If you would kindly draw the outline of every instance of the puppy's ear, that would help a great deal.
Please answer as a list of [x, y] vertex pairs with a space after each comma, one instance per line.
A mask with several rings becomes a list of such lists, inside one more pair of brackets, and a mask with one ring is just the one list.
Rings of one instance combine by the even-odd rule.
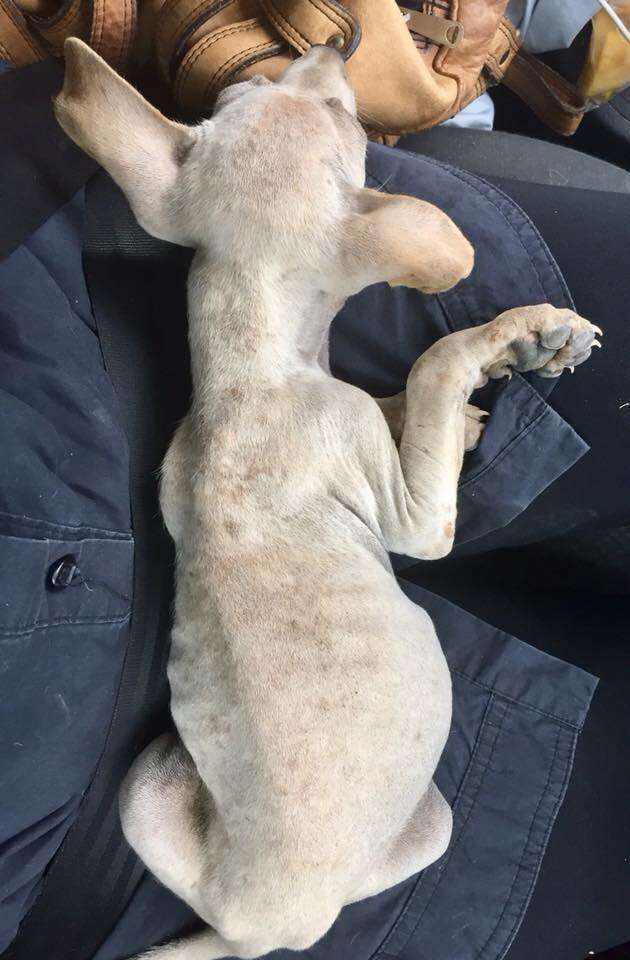
[[449, 289], [471, 273], [474, 259], [473, 248], [449, 217], [430, 203], [403, 195], [392, 195], [364, 188], [356, 191], [353, 197], [352, 212], [345, 224], [342, 240], [342, 259], [340, 275], [353, 288], [345, 293], [357, 292], [372, 283], [387, 282], [392, 286], [403, 285], [417, 288], [429, 294]]
[[193, 129], [168, 120], [85, 44], [77, 38], [68, 38], [64, 44], [65, 66], [64, 85], [54, 104], [57, 120], [70, 138], [104, 167], [125, 193], [140, 224], [150, 233], [162, 239], [185, 244], [186, 238], [178, 224], [176, 186], [181, 167], [194, 141]]

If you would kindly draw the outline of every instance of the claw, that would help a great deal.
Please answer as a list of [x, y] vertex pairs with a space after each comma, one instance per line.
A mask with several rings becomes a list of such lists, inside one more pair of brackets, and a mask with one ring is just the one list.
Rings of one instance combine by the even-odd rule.
[[595, 325], [591, 325], [594, 330], [601, 336], [605, 335], [603, 333], [603, 331], [599, 327]]
[[568, 366], [568, 368], [567, 368], [572, 375], [574, 373], [575, 367], [571, 365], [572, 366]]
[[602, 346], [602, 344], [598, 341], [596, 340], [595, 339], [591, 345], [591, 347], [601, 348]]

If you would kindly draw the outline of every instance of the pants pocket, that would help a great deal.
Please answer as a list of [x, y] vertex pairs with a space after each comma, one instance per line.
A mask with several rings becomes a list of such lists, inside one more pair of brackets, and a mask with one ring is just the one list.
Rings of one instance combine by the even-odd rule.
[[487, 706], [471, 759], [454, 806], [454, 827], [451, 845], [442, 859], [423, 872], [401, 915], [376, 954], [374, 960], [493, 960], [504, 956], [517, 931], [533, 890], [548, 837], [567, 786], [577, 737], [576, 729], [493, 692], [489, 694]]

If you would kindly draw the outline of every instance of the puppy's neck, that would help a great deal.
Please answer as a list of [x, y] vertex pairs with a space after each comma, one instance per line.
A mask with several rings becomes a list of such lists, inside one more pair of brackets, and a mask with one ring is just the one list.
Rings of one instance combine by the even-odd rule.
[[247, 268], [233, 263], [210, 261], [198, 253], [191, 267], [188, 284], [189, 312], [189, 335], [195, 404], [211, 407], [213, 400], [231, 390], [254, 392], [272, 390], [301, 374], [321, 372], [318, 358], [332, 320], [342, 301], [318, 289], [313, 278], [296, 271], [275, 271], [267, 266]]

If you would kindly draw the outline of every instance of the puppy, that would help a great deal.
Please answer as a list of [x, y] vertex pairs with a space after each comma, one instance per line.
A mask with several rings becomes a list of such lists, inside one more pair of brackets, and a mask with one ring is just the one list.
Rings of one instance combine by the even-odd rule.
[[343, 906], [398, 884], [440, 857], [450, 841], [451, 812], [432, 779], [450, 728], [450, 675], [430, 618], [402, 594], [392, 573], [388, 551], [429, 559], [446, 556], [454, 542], [457, 482], [465, 450], [480, 435], [480, 413], [466, 404], [476, 384], [516, 367], [552, 376], [587, 357], [596, 329], [569, 311], [542, 305], [509, 311], [493, 322], [446, 337], [417, 359], [403, 395], [379, 401], [331, 377], [326, 360], [328, 327], [345, 298], [376, 282], [408, 285], [430, 293], [447, 289], [471, 273], [473, 248], [447, 216], [428, 203], [364, 188], [365, 139], [341, 56], [331, 47], [314, 47], [273, 84], [258, 76], [223, 91], [212, 118], [190, 128], [167, 120], [78, 39], [66, 41], [66, 83], [55, 104], [58, 120], [70, 136], [105, 167], [125, 192], [140, 224], [154, 236], [196, 249], [188, 284], [193, 401], [168, 450], [160, 482], [163, 516], [177, 548], [176, 606], [168, 671], [177, 736], [157, 739], [135, 762], [121, 790], [120, 808], [125, 837], [155, 876], [193, 908], [208, 927], [194, 937], [151, 951], [154, 960], [207, 960], [227, 956], [254, 958], [279, 948], [305, 950], [325, 934]]

